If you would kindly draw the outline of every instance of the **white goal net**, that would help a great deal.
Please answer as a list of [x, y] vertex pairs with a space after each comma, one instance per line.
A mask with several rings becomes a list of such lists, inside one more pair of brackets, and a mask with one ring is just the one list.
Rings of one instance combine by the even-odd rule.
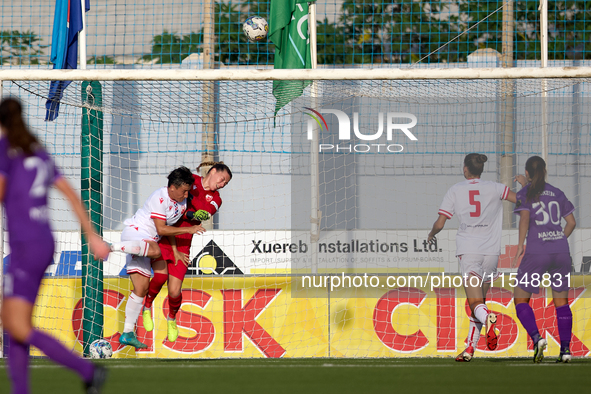
[[[548, 164], [548, 182], [563, 190], [576, 207], [577, 228], [569, 240], [573, 264], [570, 298], [574, 318], [571, 350], [575, 356], [588, 356], [591, 337], [588, 327], [591, 250], [591, 196], [590, 70], [576, 69], [483, 70], [322, 70], [290, 76], [315, 82], [274, 116], [273, 78], [286, 78], [287, 73], [228, 70], [188, 73], [176, 71], [158, 81], [155, 73], [113, 76], [114, 71], [83, 71], [97, 76], [90, 82], [73, 81], [64, 93], [56, 120], [45, 122], [48, 79], [57, 75], [29, 72], [27, 76], [3, 74], [2, 96], [16, 95], [23, 103], [30, 128], [39, 136], [70, 183], [82, 191], [107, 242], [118, 242], [125, 218], [130, 218], [152, 192], [166, 185], [166, 175], [181, 164], [193, 170], [204, 160], [224, 161], [234, 174], [230, 184], [220, 191], [223, 204], [208, 224], [208, 232], [193, 238], [190, 267], [183, 284], [183, 303], [177, 318], [181, 336], [174, 342], [167, 341], [166, 314], [169, 309], [166, 285], [153, 304], [155, 329], [147, 333], [138, 320], [137, 335], [149, 347], [141, 351], [118, 345], [131, 284], [124, 268], [125, 255], [112, 253], [108, 260], [97, 264], [84, 261], [77, 221], [59, 194], [51, 195], [50, 212], [57, 245], [54, 263], [48, 269], [35, 310], [35, 323], [81, 353], [83, 341], [100, 336], [110, 341], [117, 357], [364, 357], [451, 356], [463, 349], [468, 325], [466, 299], [458, 279], [459, 270], [455, 252], [456, 219], [449, 221], [434, 245], [425, 242], [447, 188], [462, 180], [463, 157], [472, 151], [488, 155], [482, 178], [504, 183], [518, 191], [512, 177], [524, 173], [525, 162], [531, 155], [544, 155]], [[499, 269], [501, 274], [488, 295], [488, 307], [499, 314], [499, 347], [494, 351], [485, 350], [484, 338], [478, 350], [487, 355], [501, 357], [526, 356], [530, 345], [513, 307], [510, 263], [517, 246], [516, 217], [506, 202]], [[559, 339], [550, 290], [546, 285], [532, 301], [542, 335], [549, 339], [549, 352], [559, 354]], [[3, 246], [4, 265], [11, 259], [6, 235]], [[89, 309], [84, 298], [95, 297], [96, 304]], [[80, 138], [85, 126], [91, 137]], [[75, 79], [83, 73], [62, 75]]]

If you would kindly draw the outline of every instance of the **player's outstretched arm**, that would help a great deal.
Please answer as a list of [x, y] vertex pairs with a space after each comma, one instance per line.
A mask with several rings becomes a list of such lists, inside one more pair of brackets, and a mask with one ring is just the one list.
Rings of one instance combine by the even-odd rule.
[[182, 227], [168, 226], [165, 221], [161, 219], [153, 218], [157, 233], [161, 236], [174, 236], [184, 234], [203, 234], [206, 230], [202, 226], [198, 225], [187, 227]]
[[4, 199], [6, 186], [6, 177], [0, 174], [0, 203], [2, 203]]
[[512, 203], [516, 203], [516, 193], [510, 190], [507, 196], [506, 200]]
[[563, 231], [566, 237], [568, 238], [571, 234], [576, 226], [576, 221], [573, 214], [571, 213], [565, 217], [566, 223], [566, 224]]
[[179, 251], [178, 250], [176, 243], [176, 238], [173, 236], [168, 236], [168, 239], [175, 258], [174, 263], [175, 267], [178, 263], [178, 261], [182, 261], [188, 268], [189, 262], [189, 255], [181, 252]]
[[530, 214], [529, 210], [520, 210], [519, 233], [519, 237], [517, 253], [512, 262], [511, 267], [514, 268], [517, 266], [517, 262], [520, 257], [524, 254], [524, 244], [529, 227], [529, 222]]
[[186, 218], [190, 220], [200, 221], [202, 222], [208, 220], [210, 217], [210, 213], [204, 210], [199, 210], [195, 212], [193, 211], [187, 211], [185, 214]]
[[527, 178], [523, 175], [516, 175], [514, 179], [515, 182], [518, 182], [523, 188], [527, 183]]
[[431, 242], [435, 236], [437, 234], [443, 229], [447, 219], [445, 216], [440, 214], [438, 218], [433, 225], [432, 229], [429, 234], [428, 237], [428, 242]]
[[90, 249], [96, 258], [105, 259], [107, 258], [110, 251], [109, 245], [103, 241], [101, 237], [96, 233], [91, 223], [86, 210], [77, 194], [70, 185], [64, 178], [60, 177], [55, 181], [54, 185], [69, 201], [71, 206], [81, 225], [83, 233], [88, 241]]

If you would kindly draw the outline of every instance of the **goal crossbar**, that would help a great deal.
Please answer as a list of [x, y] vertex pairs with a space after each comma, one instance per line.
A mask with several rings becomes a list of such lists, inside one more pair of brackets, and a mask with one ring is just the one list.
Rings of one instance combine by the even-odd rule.
[[97, 70], [21, 70], [0, 70], [0, 80], [28, 80], [32, 81], [75, 80], [79, 81], [94, 80], [110, 81], [121, 80], [184, 81], [220, 81], [224, 80], [249, 81], [288, 80], [414, 80], [437, 79], [540, 79], [563, 78], [591, 78], [591, 67], [565, 67], [529, 68], [519, 67], [517, 68], [480, 68], [428, 69], [291, 69], [247, 70], [226, 69], [208, 70], [139, 70], [135, 69]]

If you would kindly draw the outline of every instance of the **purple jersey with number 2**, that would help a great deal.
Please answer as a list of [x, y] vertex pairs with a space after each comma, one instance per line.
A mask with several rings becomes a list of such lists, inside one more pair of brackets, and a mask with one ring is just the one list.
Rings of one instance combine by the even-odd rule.
[[563, 218], [571, 214], [575, 209], [573, 205], [561, 190], [547, 183], [545, 187], [538, 199], [531, 201], [527, 201], [526, 193], [529, 187], [529, 184], [517, 193], [514, 213], [519, 214], [520, 211], [529, 210], [530, 215], [526, 249], [525, 254], [546, 254], [569, 253], [569, 247], [566, 236], [564, 235], [561, 222]]
[[4, 200], [7, 218], [10, 243], [34, 240], [53, 239], [50, 228], [47, 206], [48, 190], [55, 181], [61, 176], [47, 153], [40, 147], [34, 155], [28, 156], [10, 149], [7, 138], [0, 138], [0, 174], [6, 178], [5, 196]]

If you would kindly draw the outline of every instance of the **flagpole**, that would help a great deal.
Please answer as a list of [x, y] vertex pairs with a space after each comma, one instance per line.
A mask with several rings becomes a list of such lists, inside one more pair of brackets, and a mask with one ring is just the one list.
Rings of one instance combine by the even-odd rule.
[[309, 5], [309, 36], [310, 40], [311, 62], [312, 69], [317, 69], [317, 38], [316, 15], [316, 2], [311, 2]]
[[[321, 216], [319, 208], [319, 158], [318, 129], [314, 126], [311, 144], [311, 229], [310, 235], [312, 268], [312, 273], [318, 273], [318, 245], [320, 228]], [[316, 11], [316, 2], [309, 3], [309, 15], [308, 19], [311, 62], [311, 68], [316, 70], [317, 66]], [[318, 95], [317, 86], [317, 81], [313, 81], [311, 89], [311, 102], [312, 108], [316, 108]]]
[[[4, 283], [3, 282], [3, 278], [4, 252], [4, 206], [3, 203], [0, 207], [0, 258], [1, 256], [0, 265], [0, 282]], [[0, 358], [3, 358], [4, 340], [3, 332], [4, 332], [3, 326], [0, 321]], [[0, 100], [2, 99], [3, 93], [3, 80], [0, 80]], [[3, 286], [0, 286], [0, 310], [3, 297]]]
[[[318, 274], [318, 243], [320, 235], [321, 217], [321, 212], [319, 208], [319, 141], [318, 128], [314, 126], [311, 144], [311, 230], [310, 238], [311, 244], [312, 268], [312, 274]], [[317, 41], [316, 18], [316, 1], [309, 3], [309, 15], [308, 19], [311, 63], [311, 69], [317, 69]], [[311, 104], [312, 108], [316, 109], [318, 105], [318, 90], [317, 81], [312, 81], [311, 92]], [[327, 315], [328, 319], [327, 332], [330, 344], [330, 290], [327, 289], [328, 304], [329, 312]], [[327, 353], [330, 358], [330, 345]]]
[[[541, 59], [541, 67], [543, 68], [547, 67], [548, 59], [548, 0], [541, 0], [539, 8], [540, 14]], [[542, 88], [542, 157], [547, 164], [548, 156], [548, 107], [548, 101], [547, 80], [543, 78], [541, 82]]]
[[86, 70], [87, 66], [86, 59], [87, 55], [86, 46], [86, 17], [85, 15], [86, 11], [85, 4], [85, 0], [80, 0], [81, 4], [82, 20], [82, 29], [79, 33], [78, 40], [79, 38], [79, 57], [80, 69]]

